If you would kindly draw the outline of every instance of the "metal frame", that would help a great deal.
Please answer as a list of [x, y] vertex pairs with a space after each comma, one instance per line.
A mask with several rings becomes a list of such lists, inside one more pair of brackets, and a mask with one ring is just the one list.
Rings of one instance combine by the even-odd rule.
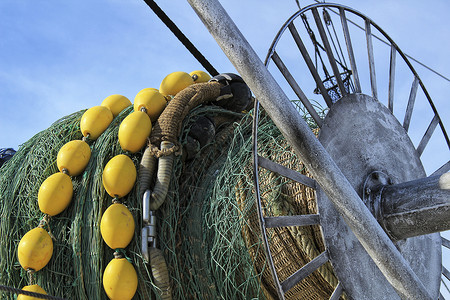
[[[371, 214], [342, 173], [291, 104], [290, 101], [268, 71], [217, 0], [187, 0], [191, 5], [215, 39], [264, 107], [267, 113], [283, 134], [296, 153], [300, 157], [341, 215], [392, 286], [402, 298], [413, 299], [431, 299], [423, 285], [398, 251], [395, 246]], [[263, 243], [272, 273], [280, 298], [284, 300], [284, 294], [287, 288], [292, 286], [294, 281], [304, 278], [304, 274], [308, 273], [311, 266], [317, 267], [328, 256], [326, 252], [322, 254], [308, 265], [296, 272], [295, 279], [280, 283], [272, 262], [266, 234], [266, 220], [262, 213], [259, 188], [258, 169], [260, 158], [257, 154], [257, 129], [259, 104], [257, 101], [254, 112], [254, 155], [256, 194], [260, 215], [260, 224], [263, 235]], [[304, 8], [291, 17], [282, 28], [274, 41], [265, 62], [275, 54], [275, 46], [282, 33], [296, 17], [308, 10], [316, 10], [320, 7], [332, 7], [337, 8], [342, 12], [350, 12], [364, 19], [366, 26], [366, 34], [369, 46], [369, 63], [374, 64], [370, 49], [371, 39], [371, 25], [379, 30], [391, 43], [393, 47], [402, 57], [417, 79], [418, 76], [405, 56], [385, 33], [372, 21], [358, 12], [347, 7], [335, 4], [315, 4]], [[441, 120], [423, 84], [419, 79], [420, 86], [425, 94], [435, 115], [430, 125], [439, 124], [449, 147], [450, 143]], [[372, 93], [376, 95], [376, 87], [375, 74], [371, 70]], [[338, 285], [331, 299], [338, 299], [342, 291], [342, 286]], [[335, 64], [329, 52], [330, 64]], [[339, 83], [341, 94], [346, 92]], [[339, 73], [333, 68], [335, 75]], [[346, 21], [343, 14], [341, 19]], [[322, 22], [316, 21], [318, 26]], [[359, 85], [355, 80], [355, 87]], [[322, 36], [324, 44], [326, 39]], [[351, 68], [356, 70], [356, 65]], [[285, 77], [289, 77], [286, 72]], [[438, 122], [434, 121], [438, 117]]]

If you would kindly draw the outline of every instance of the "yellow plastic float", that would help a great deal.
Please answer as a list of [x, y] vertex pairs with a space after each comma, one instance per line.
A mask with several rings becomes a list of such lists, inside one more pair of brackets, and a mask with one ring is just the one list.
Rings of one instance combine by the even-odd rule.
[[91, 150], [88, 144], [81, 140], [74, 140], [67, 143], [62, 147], [58, 153], [57, 158], [57, 164], [58, 168], [62, 173], [65, 168], [67, 170], [70, 176], [78, 176], [83, 172], [87, 165], [89, 161], [91, 154]]
[[135, 270], [131, 263], [124, 258], [113, 258], [110, 262], [106, 267], [103, 276], [103, 283], [104, 289], [108, 297], [112, 300], [127, 300], [132, 299], [137, 289], [138, 282], [137, 279], [137, 275]]
[[37, 227], [27, 232], [22, 238], [19, 243], [18, 248], [18, 259], [20, 264], [25, 270], [29, 269], [33, 269], [34, 271], [38, 271], [47, 265], [52, 256], [53, 250], [53, 243], [51, 238], [49, 234], [44, 229]]
[[196, 83], [201, 83], [208, 82], [211, 78], [211, 76], [207, 73], [203, 71], [199, 70], [197, 70], [190, 73], [189, 74], [192, 78], [195, 84]]
[[167, 104], [166, 98], [157, 90], [149, 90], [143, 91], [138, 93], [135, 98], [133, 106], [135, 111], [140, 111], [144, 108], [147, 114], [150, 118], [152, 122], [155, 122], [159, 116], [165, 108]]
[[[47, 295], [47, 294], [43, 288], [36, 284], [32, 285], [24, 286], [22, 289], [22, 290], [30, 292], [38, 293], [42, 294]], [[40, 298], [34, 297], [21, 294], [19, 296], [18, 294], [17, 300], [38, 300], [42, 298]]]
[[160, 85], [159, 92], [165, 96], [174, 96], [179, 92], [190, 85], [192, 85], [194, 82], [193, 78], [188, 73], [179, 71], [171, 73], [164, 78]]
[[39, 208], [42, 212], [51, 216], [57, 215], [63, 211], [69, 204], [72, 198], [73, 192], [73, 185], [71, 179], [67, 174], [61, 173], [55, 173], [47, 178], [41, 185], [38, 194], [38, 202]]
[[136, 94], [136, 96], [140, 94], [141, 93], [149, 91], [155, 91], [159, 92], [159, 90], [155, 88], [145, 88], [141, 90]]
[[151, 132], [152, 126], [151, 121], [149, 117], [145, 112], [141, 111], [134, 111], [125, 118], [120, 125], [118, 133], [119, 142], [123, 150], [128, 151], [135, 153], [144, 147], [149, 136]]
[[122, 110], [126, 108], [132, 104], [130, 100], [126, 97], [118, 94], [114, 94], [105, 98], [101, 104], [101, 106], [103, 106], [109, 108], [113, 115], [113, 117], [116, 117]]
[[114, 203], [106, 209], [102, 217], [100, 225], [100, 229], [103, 239], [110, 248], [115, 249], [120, 248], [124, 248], [128, 246], [134, 236], [135, 224], [133, 217], [131, 213], [125, 205], [118, 203]]
[[102, 177], [103, 181], [103, 185], [105, 189], [110, 196], [114, 198], [116, 197], [120, 198], [128, 194], [132, 189], [136, 180], [136, 169], [134, 165], [132, 160], [127, 156], [123, 154], [119, 154], [112, 158], [106, 165], [104, 169]]
[[109, 125], [113, 119], [113, 114], [109, 108], [105, 106], [94, 106], [86, 111], [83, 115], [80, 122], [80, 129], [84, 137], [89, 136], [90, 139], [95, 140], [104, 132]]

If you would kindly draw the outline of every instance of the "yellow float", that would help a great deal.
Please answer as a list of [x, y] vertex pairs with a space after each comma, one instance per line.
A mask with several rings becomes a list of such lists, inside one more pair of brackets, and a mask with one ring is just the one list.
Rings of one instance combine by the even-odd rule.
[[[38, 293], [42, 294], [47, 295], [47, 294], [43, 288], [36, 284], [32, 285], [24, 286], [22, 289], [22, 290], [30, 292]], [[20, 294], [19, 296], [18, 294], [17, 300], [37, 300], [42, 298], [40, 298], [35, 297], [24, 295], [25, 294]]]
[[103, 106], [109, 108], [113, 115], [113, 117], [116, 117], [122, 110], [126, 108], [132, 104], [130, 100], [126, 97], [118, 94], [114, 94], [105, 98], [101, 104], [101, 106]]
[[49, 234], [44, 229], [37, 227], [27, 232], [22, 238], [19, 243], [17, 252], [18, 254], [18, 259], [20, 264], [25, 270], [29, 269], [33, 269], [34, 271], [38, 271], [47, 265], [52, 256], [53, 250], [53, 243], [51, 238]]
[[142, 111], [135, 111], [127, 116], [121, 123], [118, 133], [119, 142], [123, 150], [128, 151], [135, 153], [144, 147], [149, 136], [151, 132], [152, 125], [150, 119], [146, 113]]
[[104, 188], [111, 197], [116, 197], [120, 198], [128, 194], [132, 189], [136, 180], [136, 169], [132, 160], [126, 155], [120, 154], [112, 158], [106, 165], [104, 169], [102, 177], [103, 183]]
[[133, 217], [131, 213], [125, 205], [118, 203], [114, 203], [106, 209], [102, 217], [100, 225], [100, 229], [103, 239], [110, 248], [114, 249], [121, 248], [125, 248], [131, 241], [133, 237], [135, 228], [135, 223]]
[[39, 209], [44, 213], [53, 216], [58, 214], [62, 212], [69, 204], [72, 198], [73, 192], [73, 185], [71, 179], [67, 174], [61, 173], [55, 173], [47, 178], [41, 185], [39, 189], [38, 196], [38, 201]]
[[203, 71], [199, 70], [197, 70], [190, 73], [189, 74], [193, 79], [194, 83], [201, 83], [208, 82], [211, 78], [211, 76], [207, 73]]
[[113, 114], [109, 108], [104, 106], [94, 106], [86, 111], [83, 115], [80, 122], [80, 129], [84, 137], [89, 136], [90, 139], [95, 140], [104, 132], [109, 125], [113, 119]]
[[137, 279], [137, 275], [135, 270], [131, 263], [124, 258], [113, 258], [110, 262], [106, 267], [103, 276], [103, 283], [104, 289], [108, 297], [112, 300], [125, 300], [132, 299], [137, 289], [138, 282]]
[[157, 90], [147, 90], [137, 94], [134, 100], [134, 110], [139, 111], [144, 107], [147, 114], [150, 118], [152, 122], [155, 122], [159, 116], [165, 108], [167, 104], [165, 97]]
[[191, 85], [195, 82], [194, 81], [191, 76], [188, 73], [179, 71], [171, 73], [164, 78], [160, 85], [159, 92], [165, 96], [174, 96], [179, 92], [190, 85]]
[[159, 90], [155, 88], [145, 88], [141, 90], [136, 94], [136, 96], [143, 92], [152, 91], [158, 91], [159, 93]]
[[91, 151], [89, 145], [85, 142], [81, 140], [74, 140], [67, 143], [62, 147], [58, 153], [57, 158], [57, 164], [58, 168], [62, 173], [65, 168], [67, 170], [70, 176], [78, 176], [83, 172], [87, 165], [89, 161], [91, 155]]

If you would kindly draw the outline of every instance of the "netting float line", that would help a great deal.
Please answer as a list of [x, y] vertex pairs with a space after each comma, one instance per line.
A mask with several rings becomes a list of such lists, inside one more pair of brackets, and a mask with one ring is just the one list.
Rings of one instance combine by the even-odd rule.
[[[276, 299], [276, 294], [269, 271], [266, 267], [257, 221], [251, 163], [251, 113], [234, 112], [212, 104], [193, 105], [176, 127], [177, 137], [172, 142], [182, 150], [182, 155], [173, 155], [173, 165], [166, 197], [154, 214], [158, 221], [155, 229], [158, 242], [157, 266], [162, 256], [167, 266], [167, 276], [149, 265], [141, 250], [142, 246], [140, 229], [146, 225], [143, 219], [143, 194], [155, 184], [156, 179], [153, 175], [147, 176], [146, 183], [138, 181], [130, 193], [121, 199], [127, 204], [136, 224], [135, 236], [127, 248], [127, 253], [138, 273], [138, 289], [135, 297], [139, 299], [163, 299], [170, 289], [173, 299]], [[35, 280], [50, 294], [72, 299], [108, 299], [101, 285], [103, 272], [114, 251], [105, 245], [100, 236], [100, 218], [112, 200], [103, 188], [100, 174], [110, 158], [123, 153], [118, 140], [118, 124], [133, 111], [129, 106], [117, 116], [92, 147], [92, 155], [84, 173], [73, 180], [74, 194], [71, 204], [59, 215], [51, 219], [56, 251], [48, 264]], [[39, 187], [45, 178], [57, 171], [54, 158], [59, 148], [70, 140], [81, 139], [80, 120], [84, 110], [61, 119], [23, 144], [14, 156], [2, 166], [0, 174], [0, 252], [1, 284], [7, 286], [21, 286], [28, 281], [26, 272], [14, 266], [17, 260], [16, 243], [42, 217], [35, 201]], [[277, 271], [286, 276], [314, 258], [315, 253], [320, 253], [324, 247], [318, 226], [276, 228], [270, 231], [270, 241]], [[262, 171], [261, 192], [267, 216], [315, 213], [314, 191], [268, 171]], [[266, 157], [308, 175], [307, 171], [271, 121], [262, 115], [259, 128], [259, 149]], [[329, 265], [325, 264], [322, 268], [287, 293], [287, 299], [324, 299], [330, 296], [337, 281]], [[157, 170], [157, 158], [147, 150], [128, 155], [135, 165], [152, 174]], [[205, 143], [199, 142], [197, 129], [208, 122], [214, 125], [213, 137]], [[10, 293], [0, 292], [4, 299], [14, 299]], [[151, 250], [150, 257], [154, 256], [155, 250]], [[147, 159], [155, 162], [143, 163]]]

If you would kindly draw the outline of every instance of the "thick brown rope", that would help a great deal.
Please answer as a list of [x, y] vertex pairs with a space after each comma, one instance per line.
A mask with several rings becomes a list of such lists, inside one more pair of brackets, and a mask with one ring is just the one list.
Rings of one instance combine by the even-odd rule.
[[216, 82], [208, 82], [206, 83], [201, 83], [192, 85], [179, 92], [168, 104], [153, 127], [150, 139], [151, 144], [158, 147], [162, 140], [169, 141], [176, 145], [177, 145], [178, 139], [181, 129], [182, 123], [187, 114], [195, 107], [203, 103], [215, 100], [220, 94], [220, 83]]

